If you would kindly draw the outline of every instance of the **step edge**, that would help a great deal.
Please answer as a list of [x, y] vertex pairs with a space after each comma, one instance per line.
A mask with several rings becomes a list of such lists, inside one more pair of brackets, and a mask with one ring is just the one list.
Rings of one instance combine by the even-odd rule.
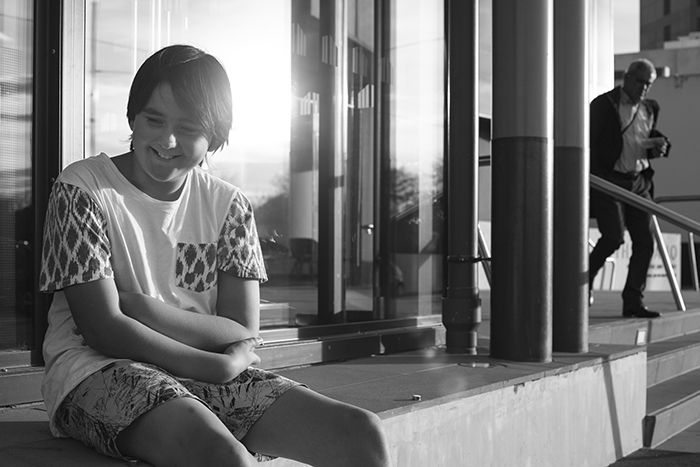
[[[697, 391], [693, 397], [687, 397], [680, 400], [661, 409], [646, 415], [643, 420], [643, 446], [649, 448], [653, 448], [659, 445], [697, 423], [700, 422], [700, 391]], [[675, 415], [679, 411], [682, 413], [687, 414], [690, 407], [696, 405], [696, 411], [688, 417], [679, 418]]]

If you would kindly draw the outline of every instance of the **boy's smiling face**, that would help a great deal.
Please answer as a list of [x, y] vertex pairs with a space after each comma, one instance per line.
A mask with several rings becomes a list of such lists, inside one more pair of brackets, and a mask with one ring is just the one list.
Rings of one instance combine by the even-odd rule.
[[140, 189], [153, 198], [164, 200], [172, 200], [177, 198], [189, 172], [199, 165], [208, 154], [209, 140], [200, 124], [179, 106], [169, 84], [163, 83], [156, 87], [147, 103], [129, 124], [132, 130], [133, 162], [129, 179]]

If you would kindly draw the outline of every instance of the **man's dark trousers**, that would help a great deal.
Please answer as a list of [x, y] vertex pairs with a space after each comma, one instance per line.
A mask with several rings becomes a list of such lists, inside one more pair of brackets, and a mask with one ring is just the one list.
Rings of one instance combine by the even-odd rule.
[[[591, 285], [598, 271], [604, 264], [606, 259], [618, 249], [624, 242], [624, 231], [626, 226], [632, 241], [632, 254], [629, 261], [628, 274], [622, 294], [623, 302], [623, 310], [640, 308], [642, 304], [642, 299], [648, 271], [654, 248], [654, 242], [651, 225], [651, 215], [646, 212], [615, 200], [607, 195], [591, 190], [591, 216], [596, 219], [601, 236], [591, 253], [589, 259], [589, 285]], [[652, 185], [651, 177], [643, 173], [635, 176], [631, 175], [619, 174], [619, 179], [610, 181], [651, 201]]]

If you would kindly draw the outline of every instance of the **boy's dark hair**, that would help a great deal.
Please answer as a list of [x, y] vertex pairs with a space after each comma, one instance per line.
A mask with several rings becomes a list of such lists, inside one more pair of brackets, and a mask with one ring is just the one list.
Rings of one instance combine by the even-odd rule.
[[132, 122], [137, 114], [143, 110], [156, 87], [163, 83], [169, 84], [178, 103], [186, 112], [191, 113], [193, 117], [203, 128], [209, 140], [209, 151], [217, 151], [227, 142], [232, 123], [232, 104], [230, 84], [226, 71], [216, 58], [195, 47], [187, 45], [172, 45], [155, 52], [141, 65], [132, 82], [127, 108], [127, 119]]

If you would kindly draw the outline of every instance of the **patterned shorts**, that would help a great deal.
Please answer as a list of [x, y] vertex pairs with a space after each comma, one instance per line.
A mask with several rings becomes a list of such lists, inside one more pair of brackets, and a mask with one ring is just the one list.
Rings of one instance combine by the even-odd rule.
[[[286, 391], [301, 384], [270, 372], [254, 368], [250, 368], [228, 383], [222, 384], [213, 384], [178, 378], [153, 365], [129, 361], [120, 361], [111, 364], [88, 377], [69, 393], [57, 410], [56, 417], [57, 427], [69, 436], [80, 441], [101, 453], [112, 457], [134, 461], [119, 452], [116, 441], [119, 434], [141, 415], [167, 401], [182, 397], [190, 397], [201, 401], [220, 419], [237, 439], [241, 440], [266, 410]], [[253, 453], [259, 461], [272, 459], [271, 457]]]

